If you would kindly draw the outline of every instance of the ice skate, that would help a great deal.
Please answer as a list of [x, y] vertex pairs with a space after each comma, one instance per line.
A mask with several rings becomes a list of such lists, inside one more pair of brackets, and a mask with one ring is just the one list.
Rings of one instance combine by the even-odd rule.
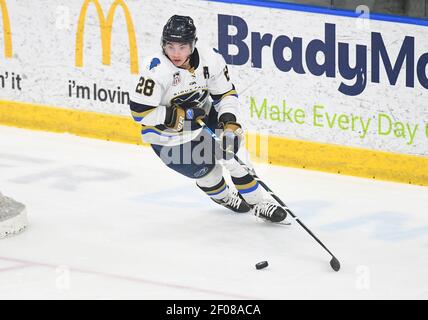
[[286, 218], [287, 214], [287, 213], [284, 208], [273, 202], [269, 201], [264, 201], [259, 203], [252, 206], [253, 213], [258, 217], [261, 217], [269, 221], [277, 223], [282, 221]]

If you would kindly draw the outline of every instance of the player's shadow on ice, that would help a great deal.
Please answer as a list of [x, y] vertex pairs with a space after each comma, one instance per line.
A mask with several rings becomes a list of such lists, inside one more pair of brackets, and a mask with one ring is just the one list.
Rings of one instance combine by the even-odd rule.
[[177, 187], [166, 189], [159, 191], [150, 193], [146, 193], [130, 198], [131, 201], [144, 204], [148, 204], [157, 205], [165, 208], [184, 209], [196, 209], [194, 208], [204, 209], [208, 207], [207, 203], [213, 202], [198, 189], [195, 187], [183, 185]]
[[[171, 207], [175, 210], [179, 209], [183, 211], [197, 209], [202, 214], [209, 214], [217, 217], [224, 216], [245, 216], [250, 215], [256, 219], [256, 218], [249, 213], [236, 213], [215, 203], [206, 195], [194, 186], [180, 185], [180, 186], [149, 193], [142, 194], [131, 198], [131, 201], [146, 205], [148, 204], [170, 209]], [[306, 200], [302, 201], [291, 201], [287, 204], [295, 215], [303, 220], [309, 220], [314, 217], [322, 214], [323, 210], [331, 205], [329, 202], [318, 200]], [[288, 217], [289, 221], [293, 220], [292, 217]], [[278, 225], [269, 223], [265, 223], [268, 225]], [[261, 218], [260, 221], [264, 222]]]

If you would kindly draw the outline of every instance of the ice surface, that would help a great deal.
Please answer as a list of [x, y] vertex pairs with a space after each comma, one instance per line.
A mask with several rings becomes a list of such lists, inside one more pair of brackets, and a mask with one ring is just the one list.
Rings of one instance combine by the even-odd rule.
[[[291, 226], [274, 225], [260, 221], [248, 214], [234, 214], [210, 201], [195, 185], [193, 181], [181, 176], [164, 166], [150, 148], [83, 138], [70, 135], [47, 133], [0, 126], [0, 191], [26, 205], [29, 218], [28, 231], [0, 241], [0, 299], [24, 298], [85, 299], [337, 299], [428, 299], [428, 188], [403, 184], [384, 182], [274, 166], [255, 165], [259, 175], [289, 206], [341, 261], [342, 269], [337, 274], [329, 266], [330, 256], [293, 220]], [[262, 270], [255, 270], [255, 263], [268, 260], [270, 266]]]

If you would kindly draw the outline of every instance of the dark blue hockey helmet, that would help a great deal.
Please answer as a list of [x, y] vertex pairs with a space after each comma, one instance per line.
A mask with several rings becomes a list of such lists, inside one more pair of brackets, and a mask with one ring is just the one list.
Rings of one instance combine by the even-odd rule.
[[189, 43], [192, 47], [192, 51], [197, 40], [196, 33], [196, 28], [193, 21], [192, 17], [186, 16], [174, 15], [169, 19], [163, 29], [162, 38], [162, 47], [164, 47], [167, 42]]

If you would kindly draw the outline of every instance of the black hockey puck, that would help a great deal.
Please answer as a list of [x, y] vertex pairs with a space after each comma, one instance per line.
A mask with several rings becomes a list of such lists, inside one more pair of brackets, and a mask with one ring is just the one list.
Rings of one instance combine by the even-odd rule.
[[266, 268], [268, 266], [268, 262], [266, 261], [263, 261], [259, 262], [255, 265], [256, 269], [260, 270], [261, 269]]

